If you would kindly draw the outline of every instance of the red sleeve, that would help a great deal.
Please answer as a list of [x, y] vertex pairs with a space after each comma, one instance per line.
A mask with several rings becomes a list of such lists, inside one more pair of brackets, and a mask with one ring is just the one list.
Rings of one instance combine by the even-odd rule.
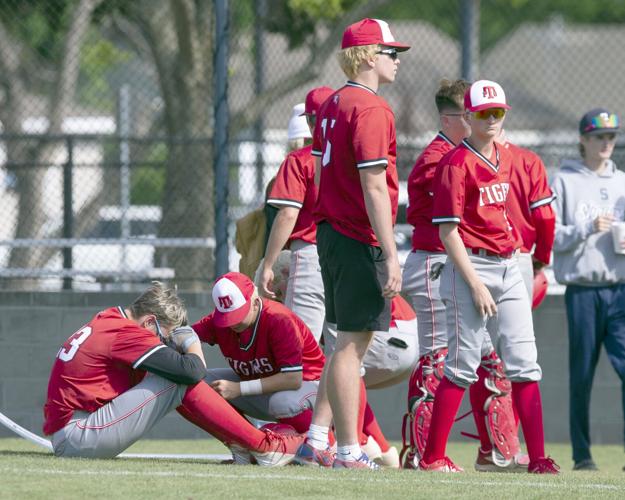
[[307, 180], [304, 174], [302, 166], [295, 155], [289, 154], [281, 165], [277, 174], [267, 202], [279, 208], [288, 206], [301, 209], [305, 198], [307, 186]]
[[465, 170], [460, 166], [451, 165], [443, 158], [436, 170], [433, 186], [434, 202], [432, 216], [432, 220], [433, 224], [450, 223], [460, 224], [464, 212], [465, 198]]
[[379, 166], [386, 167], [388, 164], [388, 157], [391, 139], [394, 135], [394, 118], [391, 112], [383, 107], [372, 107], [364, 110], [354, 119], [352, 133], [352, 141], [357, 169]]
[[192, 325], [193, 330], [196, 332], [201, 341], [205, 342], [211, 345], [216, 345], [215, 328], [212, 319], [212, 314], [202, 318], [202, 319]]
[[303, 345], [302, 336], [297, 323], [286, 315], [281, 315], [275, 320], [275, 324], [270, 326], [270, 347], [273, 354], [276, 365], [280, 370], [280, 372], [288, 372], [303, 371]]
[[536, 231], [536, 244], [533, 256], [537, 260], [545, 264], [549, 264], [555, 236], [555, 214], [550, 204], [544, 204], [531, 211], [532, 223]]
[[528, 200], [530, 209], [534, 209], [544, 205], [548, 205], [555, 199], [549, 186], [545, 167], [539, 156], [532, 152], [528, 152], [532, 154], [526, 159], [531, 164], [527, 170], [531, 186], [528, 195]]
[[146, 358], [156, 350], [166, 347], [154, 333], [137, 325], [127, 324], [118, 329], [111, 347], [110, 353], [113, 360], [129, 366], [136, 367]]

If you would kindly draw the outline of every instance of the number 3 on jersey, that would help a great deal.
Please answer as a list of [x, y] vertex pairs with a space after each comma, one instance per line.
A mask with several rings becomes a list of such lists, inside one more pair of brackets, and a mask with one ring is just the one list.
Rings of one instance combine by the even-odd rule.
[[[92, 332], [92, 327], [86, 326], [72, 335], [60, 349], [57, 354], [57, 356], [61, 361], [66, 362], [72, 360], [82, 343], [90, 336]], [[69, 344], [69, 350], [65, 346]]]
[[[332, 146], [330, 140], [326, 138], [326, 134], [328, 121], [327, 118], [324, 118], [321, 123], [321, 124], [325, 145], [321, 162], [322, 167], [326, 166], [330, 163]], [[336, 121], [335, 119], [332, 119], [330, 123], [330, 128], [332, 129]]]

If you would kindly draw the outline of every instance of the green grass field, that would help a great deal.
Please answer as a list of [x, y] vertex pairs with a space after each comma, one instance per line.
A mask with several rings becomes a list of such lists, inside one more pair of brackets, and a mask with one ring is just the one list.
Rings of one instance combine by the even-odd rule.
[[[558, 477], [523, 474], [489, 474], [473, 472], [472, 466], [477, 446], [473, 443], [452, 443], [449, 448], [450, 456], [469, 472], [455, 475], [386, 470], [381, 472], [316, 470], [294, 466], [272, 469], [249, 466], [222, 465], [199, 460], [168, 460], [126, 459], [104, 460], [58, 459], [23, 439], [0, 439], [0, 499], [23, 499], [120, 498], [143, 499], [172, 498], [181, 499], [224, 498], [273, 498], [338, 499], [411, 498], [495, 498], [527, 499], [558, 498], [625, 498], [625, 456], [620, 446], [595, 446], [594, 453], [600, 472], [571, 472], [570, 449], [567, 445], [548, 445], [548, 451], [562, 467], [562, 472]], [[226, 449], [214, 440], [173, 441], [167, 440], [148, 440], [138, 443], [127, 451], [137, 453], [226, 453]]]

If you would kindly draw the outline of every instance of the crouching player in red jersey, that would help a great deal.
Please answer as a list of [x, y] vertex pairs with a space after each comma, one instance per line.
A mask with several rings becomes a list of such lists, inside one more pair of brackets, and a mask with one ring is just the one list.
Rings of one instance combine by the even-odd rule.
[[[193, 327], [202, 341], [218, 346], [231, 367], [207, 370], [206, 380], [217, 392], [245, 415], [262, 420], [276, 421], [290, 425], [298, 432], [306, 432], [309, 427], [325, 358], [311, 331], [300, 318], [280, 303], [260, 297], [254, 284], [247, 276], [236, 272], [230, 272], [219, 278], [213, 288], [212, 295], [215, 306], [214, 312], [195, 323]], [[248, 463], [252, 456], [238, 447], [231, 447], [236, 463]]]
[[58, 352], [51, 372], [44, 412], [44, 433], [51, 436], [55, 455], [64, 457], [113, 458], [137, 441], [171, 410], [175, 409], [184, 417], [228, 445], [234, 445], [250, 450], [259, 464], [272, 466], [289, 463], [302, 440], [299, 436], [285, 436], [257, 430], [201, 379], [205, 376], [205, 363], [198, 337], [186, 324], [186, 309], [173, 290], [167, 289], [156, 282], [127, 308], [113, 307], [100, 312], [88, 323], [71, 336]]
[[462, 472], [445, 454], [446, 444], [465, 389], [477, 380], [484, 332], [488, 331], [497, 352], [505, 364], [505, 372], [512, 385], [512, 395], [523, 429], [529, 456], [528, 473], [558, 473], [558, 467], [551, 458], [545, 456], [541, 401], [538, 382], [541, 378], [541, 370], [538, 364], [530, 304], [519, 269], [516, 253], [521, 244], [517, 231], [510, 225], [506, 216], [506, 200], [510, 185], [512, 159], [507, 150], [496, 144], [508, 107], [502, 87], [495, 82], [481, 80], [472, 84], [465, 96], [465, 108], [471, 129], [470, 137], [440, 160], [434, 180], [434, 205], [432, 222], [439, 225], [439, 233], [449, 258], [442, 271], [440, 293], [446, 307], [449, 350], [445, 361], [444, 376], [437, 390], [430, 429], [424, 455], [419, 463], [419, 469], [446, 472]]

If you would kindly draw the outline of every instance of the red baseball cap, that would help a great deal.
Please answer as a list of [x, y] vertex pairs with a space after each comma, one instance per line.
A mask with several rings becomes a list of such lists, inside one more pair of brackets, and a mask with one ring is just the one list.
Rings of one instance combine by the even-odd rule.
[[306, 96], [305, 103], [305, 111], [299, 116], [310, 115], [316, 115], [319, 109], [324, 102], [335, 92], [332, 88], [324, 86], [325, 87], [318, 87], [310, 90]]
[[399, 52], [408, 50], [411, 46], [396, 42], [391, 32], [387, 22], [377, 19], [366, 18], [347, 27], [343, 34], [341, 49], [357, 46], [370, 45], [378, 44], [394, 48]]
[[480, 80], [473, 83], [464, 95], [464, 103], [465, 109], [471, 112], [475, 112], [491, 108], [497, 108], [512, 109], [507, 103], [505, 93], [501, 85], [493, 81], [485, 80]]
[[230, 327], [239, 323], [244, 319], [250, 310], [251, 300], [255, 290], [255, 286], [251, 280], [246, 275], [236, 272], [230, 272], [217, 279], [212, 291], [212, 296], [215, 306], [215, 310], [213, 316], [214, 323], [219, 327]]

